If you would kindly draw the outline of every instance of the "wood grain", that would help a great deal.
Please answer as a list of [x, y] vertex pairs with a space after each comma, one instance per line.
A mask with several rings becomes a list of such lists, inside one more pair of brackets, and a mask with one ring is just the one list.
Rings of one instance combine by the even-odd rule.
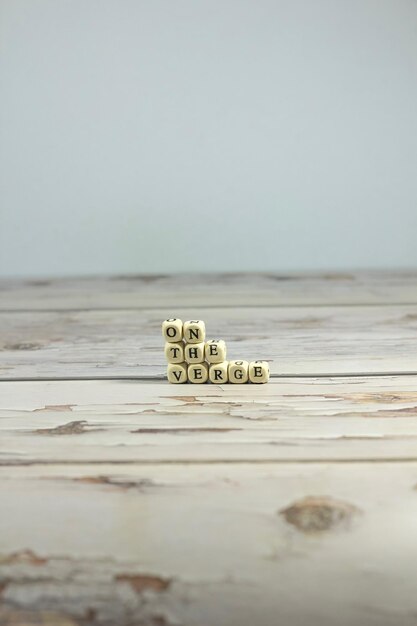
[[[395, 305], [391, 306], [256, 308], [218, 309], [197, 309], [192, 312], [206, 321], [208, 337], [220, 337], [226, 340], [229, 358], [264, 359], [269, 360], [272, 375], [365, 374], [417, 372], [417, 305]], [[186, 320], [191, 312], [180, 308], [173, 312], [166, 309], [139, 311], [84, 311], [62, 312], [0, 313], [0, 379], [24, 378], [125, 377], [165, 377], [166, 366], [160, 329], [161, 321], [171, 314]]]
[[196, 274], [168, 275], [133, 275], [108, 277], [21, 279], [0, 279], [0, 310], [54, 310], [126, 308], [162, 308], [226, 306], [230, 307], [249, 306], [303, 306], [375, 304], [417, 304], [417, 270], [403, 271], [378, 272], [300, 273], [281, 274], [276, 273]]
[[[301, 275], [258, 274], [194, 276], [146, 276], [0, 281], [0, 449], [0, 626], [269, 626], [277, 624], [296, 626], [416, 626], [417, 409], [417, 272], [351, 272], [339, 274]], [[269, 359], [274, 377], [268, 385], [169, 385], [165, 380], [160, 321], [174, 314], [189, 320], [196, 315], [205, 319], [211, 336], [225, 336], [230, 356]]]
[[400, 460], [417, 459], [417, 376], [383, 377], [340, 379], [279, 379], [261, 387], [248, 385], [242, 388], [229, 385], [183, 386], [171, 386], [166, 383], [139, 383], [118, 381], [3, 383], [0, 422], [1, 441], [0, 464], [54, 463], [61, 462], [176, 463], [298, 461]]
[[[417, 609], [415, 582], [417, 551], [415, 524], [417, 513], [417, 462], [394, 464], [296, 464], [172, 466], [62, 466], [0, 469], [0, 544], [1, 624], [25, 623], [60, 624], [103, 626], [220, 624], [226, 626], [258, 624], [264, 626], [279, 623], [318, 626], [392, 626], [396, 624], [414, 626]], [[35, 622], [41, 616], [52, 621]]]

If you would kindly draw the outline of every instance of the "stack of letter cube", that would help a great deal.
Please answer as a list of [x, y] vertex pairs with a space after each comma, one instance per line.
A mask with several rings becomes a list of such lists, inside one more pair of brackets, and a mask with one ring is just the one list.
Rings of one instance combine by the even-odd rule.
[[254, 361], [250, 362], [242, 360], [226, 361], [226, 345], [224, 341], [214, 339], [206, 341], [205, 322], [197, 320], [183, 322], [178, 318], [169, 318], [162, 323], [162, 333], [165, 340], [165, 355], [168, 361], [167, 374], [169, 383], [203, 383], [210, 382], [219, 384], [228, 383], [241, 384], [249, 382], [254, 383], [266, 383], [269, 379], [269, 364], [265, 361]]

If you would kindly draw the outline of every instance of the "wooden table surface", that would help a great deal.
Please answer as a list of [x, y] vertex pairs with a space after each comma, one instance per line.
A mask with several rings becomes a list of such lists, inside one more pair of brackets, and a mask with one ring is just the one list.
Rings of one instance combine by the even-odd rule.
[[[417, 272], [364, 272], [315, 275], [244, 274], [163, 276], [127, 276], [77, 279], [2, 280], [0, 289], [0, 625], [99, 626], [340, 626], [417, 626]], [[164, 318], [205, 319], [209, 335], [226, 339], [230, 358], [270, 360], [272, 379], [268, 385], [169, 385], [164, 378], [165, 367], [160, 326]]]

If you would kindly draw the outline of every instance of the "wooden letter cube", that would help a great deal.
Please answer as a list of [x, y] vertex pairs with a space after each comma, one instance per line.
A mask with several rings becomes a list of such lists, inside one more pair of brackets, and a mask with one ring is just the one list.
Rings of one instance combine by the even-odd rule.
[[209, 378], [210, 382], [217, 384], [222, 384], [228, 382], [228, 361], [222, 361], [224, 362], [211, 364], [209, 367]]
[[249, 369], [249, 379], [251, 383], [264, 383], [268, 382], [270, 373], [269, 365], [266, 361], [254, 361], [250, 362]]
[[204, 361], [205, 347], [204, 341], [200, 343], [196, 343], [186, 344], [184, 350], [184, 358], [187, 363], [201, 363]]
[[168, 381], [175, 384], [182, 383], [186, 383], [188, 379], [187, 376], [187, 363], [169, 363], [167, 367], [167, 373]]
[[229, 362], [228, 373], [230, 383], [239, 384], [243, 384], [248, 382], [248, 378], [249, 362], [242, 360], [235, 360]]
[[211, 340], [206, 342], [205, 351], [205, 357], [208, 363], [220, 363], [226, 360], [226, 343], [222, 340]]
[[203, 363], [195, 363], [188, 365], [188, 378], [189, 382], [197, 384], [206, 383], [208, 379], [208, 367], [206, 363], [202, 362]]
[[166, 358], [169, 363], [182, 363], [184, 360], [184, 346], [183, 342], [170, 343], [166, 342], [164, 351]]
[[182, 340], [183, 336], [183, 322], [179, 319], [173, 318], [165, 320], [162, 324], [162, 333], [164, 338], [166, 342], [178, 342]]
[[194, 320], [184, 322], [183, 329], [183, 334], [184, 338], [187, 343], [199, 343], [204, 342], [205, 338], [205, 325], [204, 321]]

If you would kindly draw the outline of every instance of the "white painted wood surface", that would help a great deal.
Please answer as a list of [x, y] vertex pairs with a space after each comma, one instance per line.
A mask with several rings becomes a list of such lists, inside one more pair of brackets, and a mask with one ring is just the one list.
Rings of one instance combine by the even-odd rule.
[[30, 463], [79, 462], [155, 463], [252, 461], [261, 462], [390, 459], [417, 459], [417, 397], [416, 376], [390, 377], [355, 377], [348, 379], [279, 379], [261, 387], [228, 385], [180, 386], [163, 383], [142, 383], [127, 381], [12, 382], [2, 384], [2, 409], [0, 413], [1, 461], [11, 464]]
[[165, 377], [166, 365], [160, 328], [161, 320], [173, 315], [186, 319], [198, 316], [206, 321], [208, 337], [220, 337], [226, 340], [229, 358], [252, 360], [259, 358], [270, 361], [271, 375], [309, 375], [401, 373], [417, 372], [417, 305], [394, 305], [383, 306], [295, 307], [204, 308], [187, 309], [65, 311], [55, 312], [0, 312], [0, 379], [30, 378]]
[[227, 306], [232, 307], [245, 306], [303, 306], [375, 304], [417, 304], [417, 271], [412, 270], [385, 272], [364, 272], [284, 274], [272, 273], [153, 275], [134, 275], [109, 277], [42, 279], [13, 279], [0, 281], [0, 310], [47, 310], [90, 309], [162, 308]]
[[414, 626], [417, 609], [415, 582], [417, 553], [416, 530], [417, 506], [417, 463], [324, 464], [251, 464], [124, 466], [63, 465], [3, 468], [0, 472], [0, 499], [8, 514], [0, 516], [0, 537], [7, 537], [7, 545], [2, 544], [1, 575], [6, 582], [2, 597], [4, 614], [21, 615], [28, 611], [33, 623], [41, 610], [54, 613], [54, 620], [39, 623], [62, 624], [221, 624], [233, 626], [257, 623], [335, 626], [396, 624]]
[[[0, 282], [0, 531], [0, 626], [143, 626], [233, 626], [287, 624], [298, 626], [415, 626], [417, 611], [415, 584], [417, 569], [417, 304], [416, 274], [349, 274], [330, 277], [212, 276], [202, 283], [191, 277]], [[238, 357], [251, 351], [273, 360], [274, 379], [266, 386], [171, 386], [160, 380], [163, 365], [159, 321], [173, 310], [176, 315], [203, 317], [215, 335], [223, 334]]]

